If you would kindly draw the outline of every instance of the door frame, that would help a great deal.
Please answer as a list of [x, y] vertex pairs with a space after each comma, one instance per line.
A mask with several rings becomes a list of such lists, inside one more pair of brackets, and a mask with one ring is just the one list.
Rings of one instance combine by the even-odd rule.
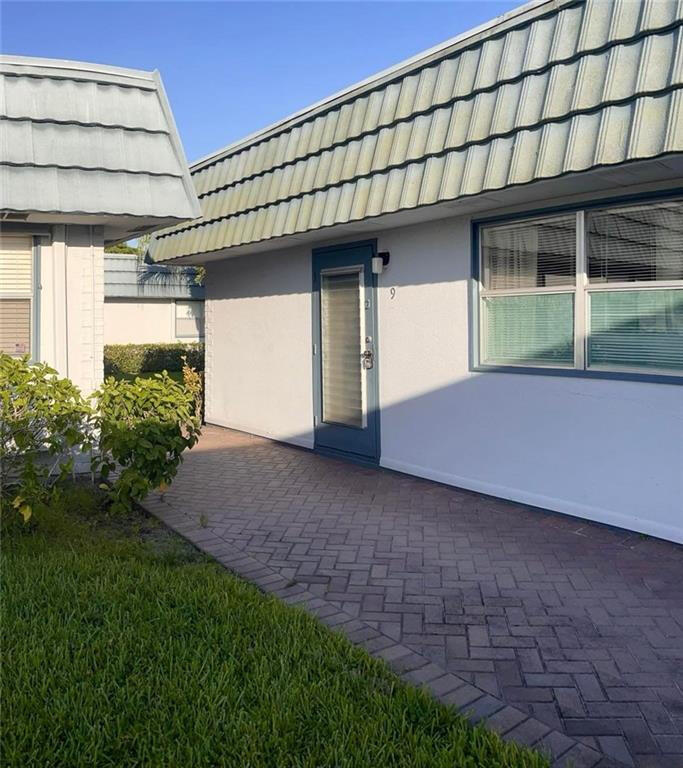
[[364, 465], [378, 466], [381, 454], [379, 379], [379, 340], [377, 275], [369, 270], [372, 295], [372, 316], [374, 327], [374, 376], [368, 377], [370, 381], [366, 380], [368, 405], [374, 403], [375, 416], [372, 420], [374, 432], [375, 456], [367, 456], [316, 444], [316, 430], [322, 411], [321, 350], [316, 347], [321, 343], [320, 285], [316, 281], [316, 257], [328, 255], [362, 247], [369, 247], [371, 251], [371, 258], [377, 255], [377, 240], [374, 238], [314, 248], [312, 252], [311, 267], [312, 343], [311, 352], [313, 383], [313, 450], [318, 453], [348, 459]]

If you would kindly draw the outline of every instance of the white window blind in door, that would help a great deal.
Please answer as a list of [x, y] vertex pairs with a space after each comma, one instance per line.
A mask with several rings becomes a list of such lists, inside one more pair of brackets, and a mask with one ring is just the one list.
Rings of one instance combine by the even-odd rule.
[[31, 339], [32, 331], [31, 324], [33, 293], [33, 258], [32, 239], [30, 235], [1, 233], [0, 238], [0, 351], [10, 355], [19, 357], [31, 353]]
[[323, 421], [359, 428], [363, 428], [363, 407], [361, 358], [360, 273], [356, 271], [348, 273], [323, 274], [321, 278], [322, 414]]

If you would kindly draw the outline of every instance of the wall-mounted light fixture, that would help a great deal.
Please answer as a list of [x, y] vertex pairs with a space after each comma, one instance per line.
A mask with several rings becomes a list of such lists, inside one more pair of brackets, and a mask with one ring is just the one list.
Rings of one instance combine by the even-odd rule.
[[390, 252], [381, 252], [372, 258], [372, 270], [373, 274], [381, 274], [386, 267], [388, 267], [390, 260]]

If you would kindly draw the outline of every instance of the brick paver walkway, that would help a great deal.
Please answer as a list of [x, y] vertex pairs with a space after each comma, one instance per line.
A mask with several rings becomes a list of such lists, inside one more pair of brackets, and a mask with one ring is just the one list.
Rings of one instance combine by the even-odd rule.
[[227, 429], [207, 427], [199, 445], [189, 453], [176, 481], [163, 499], [150, 498], [147, 508], [230, 567], [266, 589], [302, 605], [388, 661], [414, 683], [425, 683], [436, 696], [471, 712], [472, 719], [487, 717], [489, 725], [513, 739], [550, 749], [561, 764], [570, 755], [576, 767], [615, 764], [663, 768], [683, 767], [683, 549], [675, 545], [383, 470], [365, 468]]

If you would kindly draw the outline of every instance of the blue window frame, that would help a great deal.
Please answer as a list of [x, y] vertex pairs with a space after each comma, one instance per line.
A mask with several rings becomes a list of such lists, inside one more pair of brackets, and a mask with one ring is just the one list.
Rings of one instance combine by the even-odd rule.
[[683, 383], [683, 197], [667, 196], [594, 202], [580, 208], [552, 210], [473, 223], [472, 369]]

